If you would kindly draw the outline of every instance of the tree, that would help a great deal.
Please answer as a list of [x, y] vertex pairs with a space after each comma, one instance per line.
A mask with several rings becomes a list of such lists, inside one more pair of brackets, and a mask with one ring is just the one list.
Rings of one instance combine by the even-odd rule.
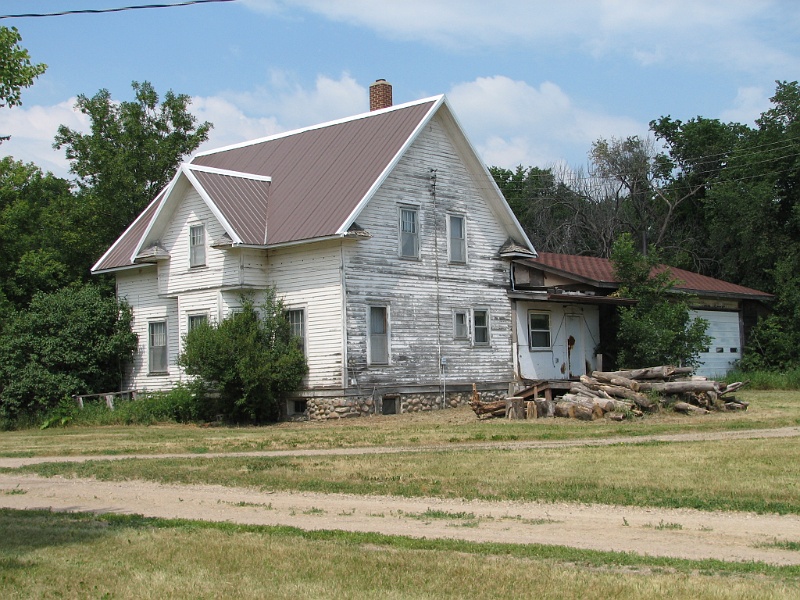
[[0, 419], [9, 422], [23, 415], [35, 416], [45, 413], [61, 400], [74, 394], [107, 392], [118, 389], [125, 363], [137, 347], [137, 336], [131, 332], [131, 313], [128, 307], [109, 296], [99, 286], [85, 285], [68, 287], [51, 293], [39, 293], [34, 296], [28, 309], [14, 312], [7, 320], [0, 336]]
[[201, 383], [219, 393], [218, 406], [207, 408], [205, 418], [219, 414], [232, 421], [261, 422], [278, 420], [281, 404], [290, 393], [298, 389], [307, 370], [305, 355], [292, 334], [282, 301], [276, 297], [275, 289], [268, 289], [262, 304], [257, 309], [251, 300], [243, 300], [243, 309], [219, 323], [198, 326], [188, 333], [185, 339], [184, 350], [178, 361], [188, 374], [196, 376]]
[[70, 170], [77, 178], [79, 204], [72, 216], [73, 243], [94, 260], [113, 242], [170, 180], [181, 161], [207, 139], [211, 124], [207, 122], [197, 125], [195, 117], [188, 111], [189, 96], [168, 91], [160, 105], [158, 95], [150, 83], [132, 82], [135, 101], [115, 102], [107, 90], [101, 90], [93, 97], [79, 96], [75, 107], [90, 118], [92, 132], [85, 134], [61, 125], [53, 147], [64, 148], [67, 158], [71, 161]]
[[36, 291], [51, 292], [74, 281], [79, 281], [88, 275], [88, 266], [76, 259], [72, 250], [63, 237], [63, 221], [72, 204], [73, 198], [68, 181], [46, 174], [33, 164], [26, 164], [6, 157], [0, 160], [0, 293], [18, 309], [26, 308]]
[[[36, 64], [32, 63], [28, 51], [19, 45], [22, 38], [16, 28], [0, 27], [0, 107], [9, 106], [16, 106], [21, 104], [21, 93], [23, 88], [30, 87], [38, 76], [45, 72], [47, 65], [40, 63]], [[8, 136], [0, 137], [0, 141], [7, 140]]]
[[630, 234], [623, 234], [614, 244], [611, 258], [617, 279], [621, 282], [617, 295], [638, 300], [636, 306], [620, 308], [617, 342], [618, 350], [617, 363], [626, 368], [640, 368], [665, 364], [696, 366], [699, 362], [699, 354], [702, 348], [710, 343], [706, 330], [708, 323], [702, 319], [691, 319], [687, 297], [673, 292], [676, 282], [668, 268], [661, 267], [655, 254], [644, 255], [636, 250]]

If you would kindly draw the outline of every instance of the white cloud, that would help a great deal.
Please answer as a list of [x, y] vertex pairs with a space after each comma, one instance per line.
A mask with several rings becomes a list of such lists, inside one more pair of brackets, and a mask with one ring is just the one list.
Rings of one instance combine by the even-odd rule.
[[74, 97], [52, 106], [21, 106], [0, 110], [0, 135], [10, 135], [11, 139], [0, 145], [0, 156], [12, 156], [17, 160], [34, 163], [46, 171], [50, 171], [59, 176], [66, 178], [69, 166], [63, 150], [56, 150], [52, 147], [59, 125], [63, 124], [75, 130], [88, 131], [89, 124], [88, 117], [73, 109], [76, 99]]
[[778, 0], [673, 0], [663, 2], [620, 0], [571, 0], [567, 3], [543, 0], [409, 0], [390, 2], [366, 0], [245, 0], [251, 8], [275, 17], [296, 18], [304, 12], [318, 15], [327, 19], [369, 29], [391, 38], [426, 42], [452, 48], [464, 48], [512, 46], [578, 48], [596, 58], [622, 54], [645, 66], [674, 64], [679, 60], [722, 65], [726, 67], [758, 72], [767, 65], [775, 69], [800, 68], [799, 60], [780, 47], [783, 39], [793, 40], [798, 17], [795, 9]]
[[735, 122], [753, 126], [756, 119], [765, 111], [771, 107], [771, 103], [769, 99], [773, 92], [768, 92], [764, 89], [760, 87], [744, 87], [738, 89], [737, 95], [733, 102], [733, 106], [725, 110], [720, 114], [719, 119], [724, 122]]
[[592, 142], [601, 137], [623, 137], [629, 135], [646, 135], [648, 126], [625, 117], [610, 115], [577, 105], [560, 87], [549, 81], [535, 87], [523, 81], [516, 81], [504, 76], [482, 77], [456, 86], [447, 95], [461, 123], [487, 164], [510, 168], [520, 164], [524, 166], [533, 165], [543, 167], [560, 160], [565, 160], [574, 166], [583, 164]]
[[[363, 112], [368, 109], [368, 90], [346, 73], [336, 79], [320, 75], [312, 88], [306, 89], [298, 84], [287, 73], [273, 72], [270, 77], [269, 85], [260, 87], [252, 92], [229, 92], [207, 97], [194, 97], [189, 108], [199, 121], [208, 121], [214, 124], [208, 140], [200, 149], [211, 149]], [[11, 140], [0, 145], [0, 156], [12, 156], [16, 159], [34, 163], [60, 177], [69, 177], [69, 164], [62, 150], [53, 150], [52, 145], [59, 125], [63, 124], [73, 129], [88, 132], [90, 127], [89, 118], [73, 109], [76, 99], [70, 99], [51, 106], [16, 107], [0, 111], [0, 135], [12, 135]]]

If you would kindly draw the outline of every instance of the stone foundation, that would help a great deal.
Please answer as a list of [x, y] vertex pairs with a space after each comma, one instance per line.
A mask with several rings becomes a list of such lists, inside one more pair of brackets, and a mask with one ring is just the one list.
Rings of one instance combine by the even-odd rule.
[[[307, 399], [305, 412], [301, 413], [287, 414], [289, 420], [319, 420], [349, 418], [378, 415], [421, 412], [451, 408], [469, 404], [472, 398], [472, 391], [458, 391], [446, 393], [446, 403], [443, 407], [442, 393], [430, 392], [406, 393], [387, 393], [380, 395], [341, 397], [316, 397]], [[503, 399], [508, 395], [505, 391], [479, 391], [481, 401], [488, 402]]]

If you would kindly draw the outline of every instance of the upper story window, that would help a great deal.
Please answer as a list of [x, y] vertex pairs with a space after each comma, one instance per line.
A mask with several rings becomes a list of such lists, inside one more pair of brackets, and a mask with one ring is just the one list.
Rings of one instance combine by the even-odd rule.
[[195, 225], [190, 227], [189, 234], [190, 260], [190, 267], [206, 266], [205, 231], [204, 225]]
[[458, 263], [465, 264], [467, 256], [466, 251], [466, 220], [464, 216], [448, 215], [448, 255], [450, 263]]
[[401, 207], [400, 212], [400, 256], [408, 258], [419, 258], [419, 234], [418, 209], [411, 207]]
[[469, 339], [469, 331], [468, 310], [457, 310], [453, 313], [454, 321], [454, 339]]
[[286, 311], [286, 317], [289, 322], [292, 335], [297, 339], [299, 348], [305, 353], [306, 345], [306, 338], [305, 309], [292, 309]]
[[489, 345], [489, 317], [488, 310], [484, 309], [475, 309], [473, 312], [473, 345]]
[[551, 345], [550, 330], [550, 314], [546, 312], [535, 312], [531, 311], [529, 314], [529, 345], [531, 349], [549, 349]]

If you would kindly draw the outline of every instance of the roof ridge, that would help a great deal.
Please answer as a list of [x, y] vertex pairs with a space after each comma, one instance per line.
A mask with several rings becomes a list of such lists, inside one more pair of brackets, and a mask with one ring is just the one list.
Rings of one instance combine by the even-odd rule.
[[197, 153], [192, 159], [246, 147], [280, 139], [307, 132], [325, 128], [396, 111], [427, 103], [433, 103], [437, 102], [444, 97], [444, 94], [437, 95], [396, 105], [375, 111], [368, 111], [355, 115], [308, 126], [284, 132], [229, 145], [218, 148]]

